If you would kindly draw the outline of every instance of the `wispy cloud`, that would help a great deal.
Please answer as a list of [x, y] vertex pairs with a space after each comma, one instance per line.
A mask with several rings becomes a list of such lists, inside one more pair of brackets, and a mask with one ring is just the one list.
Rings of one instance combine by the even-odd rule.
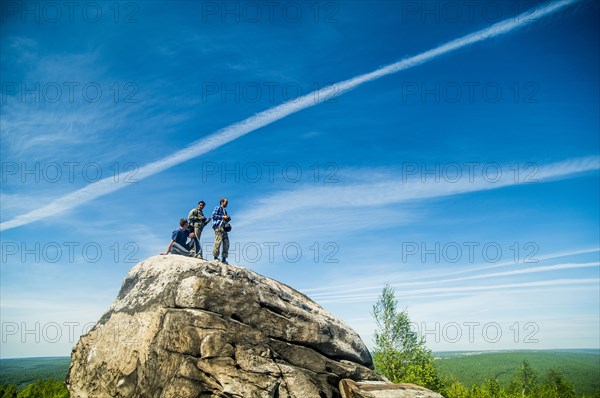
[[[461, 270], [437, 273], [428, 273], [424, 277], [420, 271], [417, 275], [410, 272], [388, 272], [356, 277], [349, 276], [345, 282], [300, 289], [305, 293], [320, 303], [330, 303], [375, 302], [384, 284], [388, 283], [397, 288], [399, 295], [403, 300], [416, 299], [445, 299], [453, 297], [471, 297], [475, 291], [460, 288], [460, 286], [468, 287], [473, 286], [466, 283], [455, 286], [443, 286], [473, 280], [498, 279], [509, 278], [518, 275], [524, 276], [535, 274], [560, 272], [566, 270], [593, 268], [598, 269], [599, 262], [569, 262], [512, 269], [516, 264], [512, 261], [492, 265], [491, 267], [480, 264], [473, 264]], [[600, 247], [547, 254], [539, 257], [540, 263], [565, 258], [600, 252]], [[510, 269], [500, 272], [487, 272], [490, 268], [505, 267]], [[479, 284], [482, 292], [486, 292], [488, 288], [495, 289], [491, 285]], [[434, 289], [423, 290], [416, 287], [434, 285]], [[468, 276], [456, 278], [455, 274], [474, 273]], [[523, 289], [526, 285], [510, 287], [516, 289]], [[548, 281], [552, 279], [545, 279], [537, 282]], [[501, 290], [509, 287], [497, 288]], [[518, 282], [531, 282], [526, 280]]]
[[[563, 0], [550, 3], [457, 39], [451, 41], [419, 54], [380, 68], [374, 71], [334, 84], [337, 89], [334, 93], [327, 87], [261, 112], [251, 117], [222, 129], [173, 154], [141, 167], [138, 174], [140, 180], [218, 148], [236, 139], [285, 117], [345, 93], [363, 84], [400, 71], [420, 65], [457, 50], [491, 38], [500, 36], [526, 26], [577, 2], [577, 0]], [[0, 223], [0, 231], [18, 227], [36, 221], [50, 217], [125, 187], [127, 184], [114, 182], [112, 178], [107, 178], [59, 198], [40, 208]]]
[[[574, 279], [558, 279], [493, 285], [462, 286], [454, 287], [440, 287], [424, 289], [406, 290], [397, 293], [396, 296], [400, 298], [419, 298], [425, 296], [448, 294], [462, 294], [476, 292], [487, 292], [497, 290], [522, 289], [554, 286], [567, 287], [565, 286], [588, 284], [598, 284], [600, 280], [596, 278], [578, 278]], [[375, 302], [380, 292], [377, 292], [325, 298], [317, 300], [321, 303], [329, 303], [368, 302]]]
[[[236, 214], [237, 240], [241, 242], [260, 242], [273, 241], [276, 236], [278, 241], [300, 241], [334, 236], [338, 239], [355, 233], [396, 227], [413, 223], [426, 216], [427, 210], [423, 203], [440, 198], [508, 187], [525, 184], [529, 185], [576, 177], [583, 173], [600, 169], [599, 158], [592, 156], [539, 165], [533, 178], [534, 183], [515, 178], [508, 164], [502, 167], [502, 178], [493, 181], [481, 174], [466, 175], [457, 181], [414, 178], [406, 179], [400, 170], [388, 170], [354, 169], [349, 183], [339, 183], [323, 185], [310, 184], [256, 198], [250, 208]], [[270, 219], [283, 222], [256, 223], [267, 214]], [[480, 269], [499, 267], [503, 264], [487, 264]], [[465, 270], [454, 270], [456, 274], [472, 271], [469, 267]], [[371, 177], [367, 183], [367, 176]]]
[[[524, 268], [515, 270], [475, 275], [466, 277], [446, 279], [438, 279], [426, 281], [410, 282], [400, 282], [392, 283], [393, 286], [400, 289], [407, 294], [411, 292], [407, 287], [422, 285], [441, 285], [458, 282], [462, 282], [471, 280], [492, 279], [510, 276], [539, 273], [586, 268], [599, 267], [600, 262], [589, 262], [587, 263], [567, 263], [544, 266]], [[373, 297], [373, 294], [377, 295], [382, 286], [380, 285], [373, 285], [369, 286], [363, 286], [351, 289], [331, 291], [326, 293], [316, 293], [312, 295], [312, 299], [337, 299], [350, 300], [355, 298], [360, 299], [364, 297]], [[370, 293], [358, 293], [358, 292], [373, 291]], [[418, 292], [422, 290], [414, 290]]]
[[[447, 180], [433, 181], [423, 181], [419, 178], [403, 181], [399, 178], [384, 177], [367, 183], [345, 184], [333, 184], [329, 186], [308, 186], [290, 191], [281, 192], [265, 197], [257, 199], [256, 206], [241, 216], [239, 225], [251, 223], [265, 214], [274, 217], [286, 214], [294, 214], [300, 210], [313, 209], [339, 209], [377, 207], [405, 202], [430, 199], [479, 191], [496, 189], [516, 185], [524, 184], [523, 180], [516, 179], [511, 175], [505, 173], [498, 181], [491, 182], [481, 175], [473, 178], [463, 178], [455, 182]], [[572, 159], [540, 166], [536, 177], [538, 183], [558, 179], [570, 178], [580, 173], [600, 169], [599, 156]]]
[[99, 142], [102, 132], [115, 126], [111, 123], [106, 123], [109, 113], [105, 106], [98, 106], [86, 108], [74, 105], [67, 109], [50, 109], [37, 106], [31, 106], [24, 102], [17, 101], [15, 106], [10, 103], [4, 106], [2, 132], [4, 144], [13, 158], [43, 159], [51, 154], [55, 156], [68, 156], [75, 147]]

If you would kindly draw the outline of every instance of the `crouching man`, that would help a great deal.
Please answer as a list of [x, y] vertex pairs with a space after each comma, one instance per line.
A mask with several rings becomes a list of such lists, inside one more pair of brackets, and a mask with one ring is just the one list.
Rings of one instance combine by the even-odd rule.
[[[198, 247], [196, 249], [197, 241], [194, 233], [190, 231], [188, 222], [184, 217], [180, 221], [180, 228], [172, 232], [172, 238], [166, 251], [166, 253], [161, 253], [161, 255], [170, 254], [168, 253], [175, 254], [184, 255], [184, 256], [201, 258], [201, 253]], [[187, 242], [188, 238], [192, 239], [188, 242]], [[196, 253], [192, 252], [193, 249]]]

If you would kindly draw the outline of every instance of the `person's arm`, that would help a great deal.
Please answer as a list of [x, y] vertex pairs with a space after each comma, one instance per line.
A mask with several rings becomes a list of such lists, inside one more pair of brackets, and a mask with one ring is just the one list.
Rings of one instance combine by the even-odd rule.
[[185, 238], [194, 239], [195, 237], [195, 233], [191, 231], [193, 231], [193, 227], [189, 226], [188, 227], [188, 228], [184, 230], [180, 230], [179, 232], [184, 234], [187, 237]]
[[171, 240], [165, 253], [161, 253], [160, 255], [166, 255], [170, 253], [171, 248], [174, 241], [175, 240]]
[[213, 214], [213, 220], [215, 220], [219, 222], [217, 223], [218, 227], [220, 227], [224, 225], [224, 223], [231, 221], [229, 216], [224, 214], [224, 209], [220, 206], [216, 208], [214, 213]]
[[221, 207], [219, 206], [215, 208], [211, 217], [213, 221], [217, 222], [222, 221], [223, 215], [221, 211], [220, 212]]
[[199, 218], [198, 220], [196, 209], [192, 209], [189, 213], [188, 215], [188, 219], [190, 223], [194, 223], [199, 221]]

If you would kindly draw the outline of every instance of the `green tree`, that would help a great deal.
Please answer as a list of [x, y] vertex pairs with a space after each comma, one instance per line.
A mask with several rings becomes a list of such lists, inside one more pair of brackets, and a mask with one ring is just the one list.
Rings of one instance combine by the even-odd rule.
[[453, 378], [445, 383], [447, 385], [444, 390], [442, 395], [447, 398], [469, 398], [470, 394], [466, 387], [459, 382], [459, 381]]
[[487, 393], [487, 395], [491, 398], [502, 398], [506, 397], [506, 395], [503, 389], [500, 384], [496, 378], [492, 378], [494, 379], [488, 379], [485, 381], [483, 386]]
[[572, 384], [568, 381], [565, 378], [560, 372], [553, 368], [549, 370], [546, 378], [540, 387], [540, 396], [547, 398], [576, 398], [575, 390]]
[[64, 383], [59, 380], [40, 380], [38, 379], [23, 389], [17, 396], [17, 398], [69, 398], [69, 393]]
[[521, 364], [519, 368], [513, 378], [509, 386], [509, 391], [511, 394], [511, 396], [520, 397], [528, 397], [533, 396], [535, 390], [537, 385], [537, 375], [535, 371], [526, 359]]
[[436, 391], [440, 390], [442, 385], [434, 364], [434, 358], [430, 350], [426, 348], [424, 338], [411, 328], [411, 323], [406, 310], [399, 311], [394, 289], [386, 284], [377, 302], [373, 307], [372, 315], [374, 316], [377, 326], [374, 339], [375, 344], [373, 358], [376, 371], [382, 374], [395, 383], [412, 383], [424, 386]]
[[3, 384], [5, 385], [0, 385], [0, 398], [16, 398], [17, 396], [17, 389], [15, 385], [13, 384]]

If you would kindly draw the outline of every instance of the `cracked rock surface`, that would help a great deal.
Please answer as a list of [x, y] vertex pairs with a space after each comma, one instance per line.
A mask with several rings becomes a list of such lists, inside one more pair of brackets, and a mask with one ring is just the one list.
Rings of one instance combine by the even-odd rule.
[[413, 384], [394, 384], [385, 382], [371, 381], [356, 382], [349, 379], [345, 379], [340, 382], [340, 389], [342, 394], [342, 398], [444, 398], [443, 396], [427, 389]]
[[250, 397], [307, 398], [342, 397], [339, 388], [341, 379], [362, 380], [382, 380], [372, 369], [372, 359], [360, 337], [345, 324], [304, 295], [288, 286], [244, 268], [174, 255], [152, 257], [134, 266], [128, 274], [116, 299], [92, 330], [81, 338], [72, 352], [72, 359], [67, 382], [72, 398], [121, 397], [167, 398]]

